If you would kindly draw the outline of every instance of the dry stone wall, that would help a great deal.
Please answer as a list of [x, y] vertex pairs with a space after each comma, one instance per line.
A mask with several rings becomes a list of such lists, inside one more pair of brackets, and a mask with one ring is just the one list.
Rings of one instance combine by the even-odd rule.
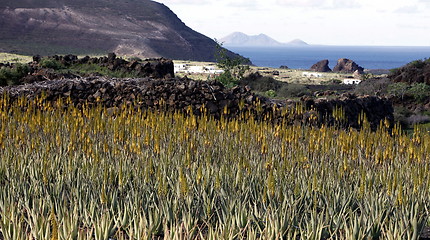
[[[335, 109], [342, 108], [346, 116], [342, 126], [347, 127], [360, 127], [357, 122], [358, 116], [361, 112], [366, 113], [372, 128], [376, 129], [380, 121], [386, 119], [393, 121], [393, 108], [387, 99], [367, 96], [359, 97], [352, 95], [345, 95], [338, 99], [303, 99], [299, 101], [276, 101], [256, 95], [247, 87], [238, 87], [227, 89], [217, 81], [198, 81], [177, 78], [163, 79], [144, 78], [136, 79], [81, 78], [80, 78], [78, 79], [65, 79], [37, 82], [30, 84], [0, 88], [0, 94], [6, 94], [12, 102], [23, 96], [29, 99], [33, 99], [44, 94], [46, 101], [55, 101], [59, 99], [69, 99], [73, 105], [80, 107], [87, 105], [93, 106], [99, 104], [105, 106], [109, 111], [114, 110], [125, 104], [145, 109], [162, 109], [170, 111], [185, 111], [191, 108], [195, 114], [199, 115], [204, 107], [209, 115], [218, 118], [222, 116], [229, 118], [235, 118], [246, 112], [257, 120], [271, 119], [273, 121], [285, 121], [289, 124], [297, 123], [324, 124], [332, 125], [336, 123], [332, 113]], [[299, 105], [304, 107], [304, 111], [293, 115], [289, 114]], [[226, 115], [224, 109], [228, 110]], [[289, 111], [284, 111], [286, 107]]]

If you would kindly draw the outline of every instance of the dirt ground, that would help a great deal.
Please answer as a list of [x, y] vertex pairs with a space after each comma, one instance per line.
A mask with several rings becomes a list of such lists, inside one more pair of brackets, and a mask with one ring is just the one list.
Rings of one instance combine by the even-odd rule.
[[[352, 77], [352, 74], [328, 73], [321, 73], [322, 77], [312, 77], [304, 76], [303, 73], [308, 71], [292, 69], [283, 69], [275, 68], [261, 67], [251, 66], [250, 72], [258, 72], [264, 76], [268, 76], [272, 77], [277, 80], [290, 83], [305, 84], [315, 85], [324, 84], [330, 84], [337, 80], [341, 81], [345, 78]], [[198, 73], [200, 74], [192, 73], [181, 73], [176, 73], [176, 76], [181, 77], [186, 77], [191, 78], [199, 80], [206, 80], [216, 77], [210, 74]], [[210, 62], [205, 62], [183, 61], [178, 60], [173, 62], [176, 64], [187, 64], [187, 66], [216, 66], [216, 63]]]

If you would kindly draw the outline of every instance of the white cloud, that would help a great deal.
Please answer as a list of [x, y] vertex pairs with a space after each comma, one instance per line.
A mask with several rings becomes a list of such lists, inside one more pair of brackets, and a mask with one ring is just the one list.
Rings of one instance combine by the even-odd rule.
[[420, 12], [418, 6], [414, 5], [412, 6], [407, 6], [401, 7], [395, 10], [395, 13], [401, 13], [412, 14]]
[[299, 0], [301, 1], [293, 0], [277, 0], [277, 3], [285, 6], [292, 7], [296, 7], [315, 8], [328, 9], [349, 8], [356, 8], [361, 6], [357, 0]]
[[158, 2], [163, 3], [167, 5], [172, 4], [206, 4], [212, 2], [209, 0], [155, 0]]
[[[427, 45], [430, 41], [430, 35], [422, 34], [426, 29], [430, 30], [425, 23], [430, 20], [430, 11], [425, 11], [430, 5], [430, 0], [390, 0], [389, 4], [386, 0], [235, 0], [158, 0], [173, 10], [183, 22], [193, 29], [212, 38], [221, 38], [233, 32], [238, 31], [251, 35], [263, 33], [279, 41], [286, 42], [296, 38], [300, 38], [305, 41], [314, 44], [345, 45]], [[405, 26], [416, 26], [420, 23], [421, 34], [417, 34], [419, 29]]]
[[283, 5], [291, 7], [321, 7], [326, 5], [327, 4], [327, 0], [299, 0], [301, 1], [293, 0], [277, 0], [277, 3]]
[[363, 6], [357, 1], [353, 0], [352, 0], [333, 0], [333, 4], [332, 7], [335, 8], [359, 8]]
[[234, 1], [226, 3], [225, 6], [226, 7], [240, 8], [240, 10], [238, 11], [251, 10], [256, 10], [260, 9], [260, 4], [256, 1], [251, 1], [242, 0], [238, 1]]

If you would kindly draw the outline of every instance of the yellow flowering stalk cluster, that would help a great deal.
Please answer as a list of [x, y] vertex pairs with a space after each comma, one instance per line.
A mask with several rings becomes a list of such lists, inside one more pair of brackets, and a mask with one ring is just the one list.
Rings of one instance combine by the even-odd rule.
[[[422, 228], [428, 224], [428, 206], [430, 179], [430, 135], [417, 126], [411, 136], [404, 133], [398, 124], [392, 129], [383, 121], [377, 131], [371, 131], [364, 115], [359, 118], [362, 129], [342, 129], [325, 126], [318, 127], [301, 124], [291, 125], [286, 122], [258, 121], [245, 115], [237, 119], [215, 119], [206, 115], [203, 107], [201, 116], [179, 112], [147, 111], [124, 105], [114, 112], [99, 106], [76, 108], [71, 106], [63, 108], [67, 101], [48, 103], [42, 99], [30, 100], [23, 98], [11, 103], [5, 95], [0, 101], [0, 232], [3, 239], [152, 239], [403, 239], [416, 239]], [[340, 122], [344, 116], [341, 109], [336, 109], [333, 116]], [[294, 111], [299, 113], [304, 110], [299, 105]]]

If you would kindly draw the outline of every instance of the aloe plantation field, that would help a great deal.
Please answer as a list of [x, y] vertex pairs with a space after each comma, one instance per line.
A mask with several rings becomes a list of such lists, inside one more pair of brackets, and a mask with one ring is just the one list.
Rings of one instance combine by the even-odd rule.
[[0, 101], [0, 239], [218, 239], [418, 239], [423, 228], [429, 225], [430, 173], [430, 134], [417, 127], [412, 134], [406, 135], [397, 125], [388, 130], [388, 123], [381, 122], [379, 130], [372, 132], [363, 114], [358, 120], [363, 127], [359, 130], [322, 126], [290, 125], [268, 121], [255, 121], [245, 113], [236, 119], [213, 119], [203, 111], [199, 118], [191, 113], [140, 110], [127, 105], [116, 109], [106, 109], [102, 106], [75, 108], [65, 101], [47, 102], [42, 98], [30, 101], [23, 98], [13, 103], [4, 95]]

